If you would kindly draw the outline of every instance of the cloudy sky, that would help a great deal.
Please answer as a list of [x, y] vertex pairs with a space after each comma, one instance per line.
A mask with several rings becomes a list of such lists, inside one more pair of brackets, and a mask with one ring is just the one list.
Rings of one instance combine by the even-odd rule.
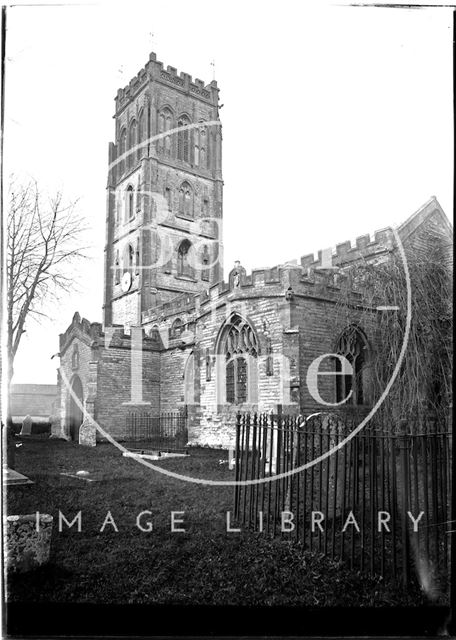
[[49, 357], [58, 350], [58, 334], [64, 331], [76, 309], [91, 321], [101, 321], [107, 147], [114, 134], [114, 97], [118, 87], [123, 86], [144, 66], [152, 50], [162, 62], [209, 82], [214, 70], [221, 92], [223, 135], [225, 274], [238, 258], [246, 268], [271, 266], [390, 225], [399, 224], [435, 194], [450, 217], [453, 199], [452, 10], [435, 8], [416, 10], [307, 4], [299, 0], [267, 1], [144, 1], [70, 6], [15, 6], [8, 9], [5, 142], [6, 172], [35, 177], [45, 191], [62, 190], [68, 199], [79, 198], [79, 211], [90, 220], [91, 261], [78, 271], [79, 290], [48, 311], [53, 319], [37, 324], [29, 321], [16, 362], [15, 382], [54, 382], [57, 360]]

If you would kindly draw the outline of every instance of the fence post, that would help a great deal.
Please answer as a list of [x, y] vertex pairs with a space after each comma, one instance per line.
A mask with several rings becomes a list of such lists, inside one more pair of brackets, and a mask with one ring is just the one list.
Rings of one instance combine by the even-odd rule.
[[409, 550], [410, 544], [409, 544], [407, 512], [409, 511], [410, 498], [409, 473], [409, 464], [410, 460], [409, 451], [409, 440], [407, 426], [407, 420], [403, 419], [399, 421], [400, 438], [399, 436], [400, 462], [400, 493], [402, 496], [402, 511], [401, 515], [402, 527], [402, 545], [403, 567], [403, 582], [404, 586], [408, 586], [410, 577], [410, 570], [409, 561], [410, 557]]
[[[240, 434], [241, 418], [241, 414], [238, 412], [236, 416], [236, 429], [235, 450], [234, 454], [235, 464], [235, 479], [236, 483], [238, 483], [240, 479]], [[236, 484], [234, 488], [234, 502], [235, 504], [234, 509], [235, 519], [238, 520], [239, 518], [239, 509], [240, 489], [238, 484]]]

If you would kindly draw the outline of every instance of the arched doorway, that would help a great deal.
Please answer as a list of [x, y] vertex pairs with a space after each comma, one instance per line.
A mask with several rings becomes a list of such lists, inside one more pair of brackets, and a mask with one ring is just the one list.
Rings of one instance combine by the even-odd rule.
[[69, 395], [68, 404], [69, 435], [71, 440], [78, 442], [79, 440], [79, 429], [83, 421], [83, 412], [82, 408], [83, 404], [83, 390], [82, 383], [78, 375], [75, 375], [72, 380], [71, 385], [71, 391]]

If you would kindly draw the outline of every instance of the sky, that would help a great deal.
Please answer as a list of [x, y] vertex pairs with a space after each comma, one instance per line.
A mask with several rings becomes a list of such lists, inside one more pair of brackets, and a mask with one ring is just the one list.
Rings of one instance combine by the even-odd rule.
[[453, 202], [453, 128], [452, 11], [446, 8], [408, 9], [338, 6], [298, 0], [268, 1], [151, 0], [70, 6], [16, 6], [8, 8], [6, 69], [5, 176], [35, 177], [45, 193], [61, 189], [67, 201], [78, 199], [78, 212], [91, 223], [86, 236], [91, 259], [77, 269], [75, 290], [57, 305], [48, 305], [49, 320], [28, 321], [15, 364], [14, 382], [56, 382], [58, 334], [64, 332], [76, 310], [91, 321], [102, 321], [103, 259], [108, 144], [114, 137], [114, 96], [145, 64], [152, 50], [160, 61], [209, 83], [214, 73], [219, 85], [223, 134], [224, 218], [224, 267], [226, 275], [238, 259], [247, 269], [269, 267], [391, 225], [399, 225], [434, 194], [451, 219]]

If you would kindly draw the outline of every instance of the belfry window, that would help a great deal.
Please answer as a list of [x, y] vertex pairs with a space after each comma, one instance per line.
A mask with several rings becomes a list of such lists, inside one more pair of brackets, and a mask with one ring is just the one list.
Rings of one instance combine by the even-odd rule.
[[350, 364], [353, 372], [345, 375], [342, 370], [342, 364], [339, 358], [335, 358], [336, 384], [336, 402], [342, 402], [350, 395], [346, 404], [357, 405], [362, 405], [366, 403], [365, 374], [365, 367], [368, 354], [368, 348], [367, 341], [362, 331], [355, 325], [351, 325], [344, 330], [337, 342], [336, 353], [343, 356]]
[[166, 187], [164, 191], [165, 200], [166, 200], [168, 212], [172, 210], [172, 195], [170, 187]]
[[194, 136], [195, 140], [194, 155], [194, 162], [195, 166], [199, 166], [202, 168], [208, 168], [207, 159], [207, 155], [206, 151], [207, 147], [207, 134], [206, 125], [201, 121], [198, 129], [195, 129]]
[[191, 277], [193, 275], [191, 266], [190, 261], [190, 257], [191, 243], [187, 240], [185, 240], [180, 243], [178, 250], [177, 259], [177, 276], [187, 276]]
[[207, 281], [210, 279], [209, 276], [209, 267], [208, 267], [210, 259], [209, 251], [207, 245], [204, 245], [201, 255], [201, 279]]
[[122, 158], [119, 163], [119, 171], [121, 175], [124, 173], [125, 169], [125, 158], [123, 157], [126, 151], [126, 141], [127, 137], [126, 130], [124, 127], [121, 131], [119, 141], [119, 158]]
[[136, 141], [137, 133], [137, 124], [135, 119], [133, 119], [130, 125], [129, 130], [128, 149], [129, 151], [127, 159], [127, 165], [130, 169], [134, 164], [136, 153], [136, 147], [137, 139]]
[[254, 383], [254, 368], [257, 362], [258, 350], [257, 339], [249, 323], [245, 321], [239, 316], [235, 315], [228, 325], [223, 338], [222, 349], [225, 361], [225, 368], [226, 402], [233, 404], [241, 404], [250, 400], [254, 393], [250, 393], [250, 388]]
[[126, 222], [134, 217], [134, 190], [132, 185], [127, 186], [126, 195]]
[[114, 280], [115, 284], [119, 284], [120, 282], [121, 277], [120, 272], [120, 266], [119, 251], [116, 251], [115, 267], [115, 271]]
[[[172, 129], [173, 114], [169, 108], [165, 107], [160, 113], [158, 119], [158, 124], [159, 134], [164, 134]], [[163, 135], [159, 138], [158, 142], [158, 146], [161, 152], [167, 156], [171, 156], [172, 144], [171, 138], [171, 134], [167, 135]]]
[[124, 256], [124, 271], [128, 271], [133, 275], [134, 264], [135, 254], [133, 246], [130, 244], [128, 244], [125, 249]]
[[138, 123], [138, 137], [137, 141], [138, 143], [137, 156], [138, 162], [144, 154], [145, 156], [145, 147], [140, 144], [145, 141], [147, 136], [146, 127], [146, 114], [144, 109], [142, 109], [139, 116]]
[[193, 217], [193, 194], [192, 190], [190, 186], [186, 181], [181, 186], [179, 190], [179, 214], [184, 215], [188, 217]]
[[191, 123], [186, 115], [179, 117], [178, 124], [177, 155], [178, 159], [189, 163], [190, 130], [189, 132], [188, 125]]

